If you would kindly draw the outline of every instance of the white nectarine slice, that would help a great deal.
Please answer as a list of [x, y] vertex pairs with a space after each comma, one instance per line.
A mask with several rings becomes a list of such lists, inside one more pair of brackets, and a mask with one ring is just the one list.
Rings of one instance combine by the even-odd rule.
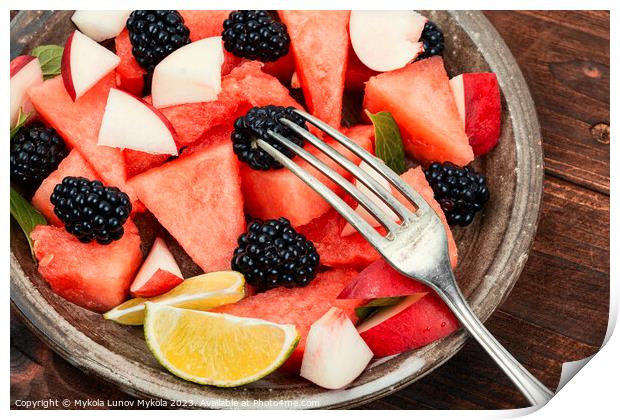
[[112, 88], [109, 93], [98, 137], [98, 145], [131, 149], [153, 154], [162, 154], [177, 155], [176, 134], [173, 127], [163, 114], [152, 106], [144, 101], [118, 89]]
[[398, 69], [403, 67], [415, 59], [424, 49], [423, 44], [420, 39], [423, 30], [427, 19], [417, 12], [404, 10], [400, 11], [387, 11], [365, 10], [351, 12], [349, 23], [349, 30], [352, 47], [360, 61], [372, 70], [383, 72]]
[[183, 281], [183, 276], [178, 265], [169, 249], [163, 239], [157, 237], [146, 259], [137, 274], [129, 290], [133, 296], [144, 297], [151, 297], [160, 295], [172, 289]]
[[116, 37], [125, 27], [128, 18], [132, 10], [78, 10], [72, 15], [71, 19], [80, 31], [95, 41], [99, 42]]
[[361, 374], [373, 356], [372, 352], [360, 336], [350, 319], [340, 308], [333, 307], [318, 320], [313, 323], [307, 336], [300, 374], [304, 378], [324, 388], [331, 389], [339, 389], [349, 384]]
[[24, 113], [28, 113], [34, 110], [26, 92], [29, 88], [43, 82], [43, 76], [39, 61], [36, 57], [32, 56], [23, 55], [17, 57], [11, 61], [10, 66], [10, 127], [14, 127], [16, 122], [20, 107], [21, 107]]
[[159, 108], [188, 103], [215, 101], [221, 89], [221, 70], [224, 58], [221, 36], [202, 39], [184, 46], [170, 54], [155, 67], [152, 82], [152, 99], [154, 107]]
[[76, 29], [69, 37], [65, 45], [61, 62], [61, 71], [63, 80], [65, 87], [71, 98], [75, 101], [78, 99], [104, 77], [117, 67], [120, 62], [120, 58], [116, 55]]

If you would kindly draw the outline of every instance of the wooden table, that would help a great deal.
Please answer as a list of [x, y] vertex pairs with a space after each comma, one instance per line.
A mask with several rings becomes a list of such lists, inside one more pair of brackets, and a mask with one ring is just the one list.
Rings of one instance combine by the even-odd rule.
[[[609, 286], [609, 12], [530, 12], [486, 12], [514, 54], [526, 78], [536, 104], [542, 130], [546, 172], [542, 213], [537, 236], [524, 272], [509, 297], [486, 323], [491, 332], [529, 369], [550, 387], [556, 387], [563, 362], [584, 358], [597, 351], [605, 334], [608, 316]], [[407, 388], [363, 407], [367, 409], [472, 409], [519, 408], [527, 403], [475, 342], [468, 342], [457, 355], [436, 371]], [[58, 398], [128, 401], [135, 400], [108, 384], [82, 373], [55, 354], [41, 342], [12, 313], [11, 318], [11, 405], [15, 408], [15, 400], [36, 400]]]

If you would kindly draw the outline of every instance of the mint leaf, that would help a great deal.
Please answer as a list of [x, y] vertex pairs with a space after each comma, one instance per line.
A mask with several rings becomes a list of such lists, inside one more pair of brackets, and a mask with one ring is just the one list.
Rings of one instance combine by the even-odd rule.
[[10, 139], [12, 140], [21, 127], [23, 127], [28, 120], [32, 113], [24, 113], [22, 108], [20, 106], [18, 113], [16, 124], [13, 128], [10, 129]]
[[44, 78], [47, 79], [57, 76], [61, 73], [61, 61], [64, 49], [63, 47], [56, 45], [41, 45], [32, 50], [31, 54], [39, 59], [40, 64]]
[[378, 310], [386, 307], [393, 306], [401, 302], [405, 298], [401, 296], [402, 297], [394, 297], [378, 298], [373, 300], [369, 302], [364, 306], [358, 307], [354, 309], [359, 320], [362, 320], [367, 318]]
[[38, 211], [26, 200], [17, 192], [12, 188], [10, 188], [10, 213], [17, 222], [26, 236], [34, 257], [33, 246], [30, 236], [31, 231], [38, 225], [46, 225], [47, 223], [43, 215]]
[[399, 175], [405, 172], [406, 168], [404, 149], [400, 131], [392, 115], [388, 111], [383, 111], [373, 114], [366, 110], [364, 110], [373, 123], [375, 132], [375, 155], [384, 161], [384, 163]]

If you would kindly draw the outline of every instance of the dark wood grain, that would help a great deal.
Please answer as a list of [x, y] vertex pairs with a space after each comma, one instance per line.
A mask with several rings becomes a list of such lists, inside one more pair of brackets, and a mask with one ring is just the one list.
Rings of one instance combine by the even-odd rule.
[[[523, 274], [506, 301], [487, 323], [488, 329], [529, 369], [550, 387], [558, 383], [562, 362], [590, 356], [600, 346], [606, 330], [609, 294], [609, 12], [486, 12], [511, 49], [525, 76], [536, 104], [542, 129], [546, 171], [543, 206], [537, 237]], [[470, 341], [457, 355], [436, 371], [407, 388], [363, 407], [367, 409], [452, 409], [513, 408], [525, 406], [526, 402], [477, 344]], [[84, 374], [56, 355], [31, 334], [16, 316], [11, 316], [11, 407], [17, 408], [16, 400], [39, 400], [49, 398], [124, 401], [137, 405], [137, 400], [120, 392], [110, 385]]]

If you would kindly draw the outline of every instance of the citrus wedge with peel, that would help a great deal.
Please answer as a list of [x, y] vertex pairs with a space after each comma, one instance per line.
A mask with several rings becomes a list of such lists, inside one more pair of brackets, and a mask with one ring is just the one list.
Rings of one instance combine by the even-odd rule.
[[146, 302], [144, 329], [147, 345], [160, 364], [173, 374], [183, 379], [201, 384], [223, 387], [233, 387], [243, 385], [260, 379], [272, 372], [283, 364], [295, 348], [300, 338], [294, 325], [282, 325], [258, 319], [237, 317], [232, 315], [177, 308], [150, 302]]
[[234, 271], [222, 271], [208, 273], [187, 279], [166, 293], [152, 298], [135, 298], [127, 301], [105, 313], [103, 318], [125, 325], [142, 325], [144, 320], [145, 302], [155, 302], [181, 308], [201, 310], [208, 310], [221, 305], [237, 302], [244, 297], [244, 290], [245, 280], [241, 273]]

